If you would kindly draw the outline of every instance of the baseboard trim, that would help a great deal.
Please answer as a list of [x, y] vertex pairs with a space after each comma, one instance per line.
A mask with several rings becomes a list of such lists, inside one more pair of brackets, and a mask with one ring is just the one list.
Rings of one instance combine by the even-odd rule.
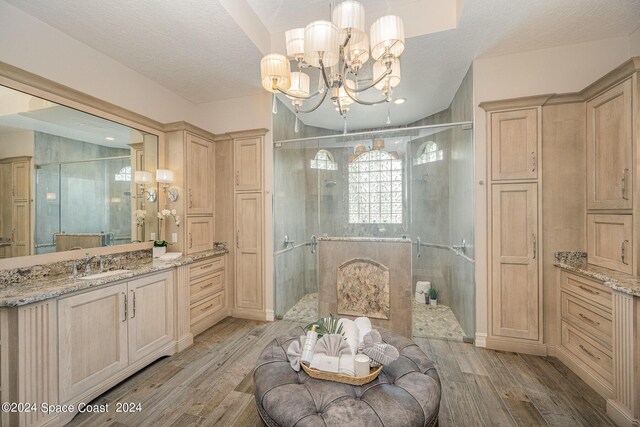
[[608, 384], [588, 370], [582, 367], [579, 362], [577, 362], [572, 354], [561, 346], [557, 346], [555, 350], [555, 357], [557, 358], [572, 371], [577, 375], [600, 395], [606, 399], [611, 399], [614, 395], [612, 385]]
[[266, 320], [269, 321], [274, 321], [275, 319], [275, 315], [274, 310], [266, 310]]
[[475, 337], [475, 346], [478, 347], [486, 348], [487, 346], [487, 333], [484, 333], [476, 332]]
[[193, 344], [193, 338], [194, 338], [193, 334], [189, 333], [183, 337], [178, 341], [177, 342], [175, 348], [176, 348], [176, 352], [180, 352], [189, 347]]
[[505, 339], [501, 339], [493, 337], [486, 337], [486, 348], [496, 350], [505, 351], [528, 354], [539, 356], [547, 356], [547, 345], [536, 342], [527, 342]]
[[240, 309], [236, 308], [231, 310], [231, 316], [237, 318], [247, 319], [251, 320], [268, 321], [265, 311], [260, 310]]
[[630, 414], [628, 409], [619, 402], [615, 400], [611, 399], [607, 399], [606, 406], [606, 411], [608, 416], [613, 419], [615, 423], [619, 426], [624, 427], [640, 427], [640, 420], [634, 417]]

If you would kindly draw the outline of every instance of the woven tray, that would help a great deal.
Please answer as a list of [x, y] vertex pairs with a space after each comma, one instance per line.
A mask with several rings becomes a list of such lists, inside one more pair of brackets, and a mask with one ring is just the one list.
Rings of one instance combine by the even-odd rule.
[[309, 376], [313, 378], [338, 382], [357, 386], [367, 384], [377, 378], [381, 371], [383, 366], [380, 366], [371, 370], [369, 375], [357, 377], [340, 374], [313, 369], [307, 366], [303, 363], [300, 363], [302, 368]]

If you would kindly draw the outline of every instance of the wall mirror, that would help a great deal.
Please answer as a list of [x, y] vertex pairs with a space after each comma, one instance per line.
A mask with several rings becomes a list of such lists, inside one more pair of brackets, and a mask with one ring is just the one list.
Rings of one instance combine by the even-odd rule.
[[155, 181], [137, 184], [134, 178], [137, 172], [147, 171], [146, 176], [153, 176], [158, 166], [158, 136], [117, 123], [0, 85], [0, 258], [4, 258], [123, 244], [154, 239], [158, 231], [157, 217], [158, 201], [148, 195], [158, 190]]

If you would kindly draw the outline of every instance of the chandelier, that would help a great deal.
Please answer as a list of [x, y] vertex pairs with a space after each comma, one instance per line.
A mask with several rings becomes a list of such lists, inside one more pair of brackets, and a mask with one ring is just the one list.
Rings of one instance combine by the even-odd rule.
[[[396, 15], [387, 15], [378, 19], [371, 25], [369, 36], [365, 31], [365, 9], [359, 1], [347, 0], [336, 5], [331, 12], [332, 22], [322, 20], [310, 22], [306, 27], [285, 31], [286, 55], [270, 54], [263, 57], [260, 64], [262, 87], [273, 94], [273, 113], [277, 114], [276, 93], [281, 93], [291, 99], [296, 115], [295, 132], [298, 132], [298, 113], [313, 113], [329, 96], [336, 109], [345, 120], [344, 130], [346, 134], [346, 114], [352, 104], [374, 105], [392, 101], [392, 89], [399, 84], [401, 79], [399, 58], [405, 47], [403, 21]], [[358, 74], [370, 58], [374, 61], [372, 68], [372, 82], [363, 86], [359, 85]], [[310, 75], [304, 69], [317, 69], [319, 73], [318, 89], [314, 93], [310, 93]], [[383, 97], [374, 101], [361, 99], [359, 94], [376, 88]], [[297, 62], [297, 71], [291, 71], [290, 61]], [[302, 107], [306, 101], [314, 100], [314, 105]], [[387, 125], [391, 121], [387, 113]]]

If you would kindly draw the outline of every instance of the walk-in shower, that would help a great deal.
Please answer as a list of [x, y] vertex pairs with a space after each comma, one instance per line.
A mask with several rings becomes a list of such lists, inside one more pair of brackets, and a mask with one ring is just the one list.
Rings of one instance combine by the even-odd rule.
[[[341, 237], [410, 238], [412, 245], [412, 281], [415, 298], [413, 305], [413, 335], [459, 339], [474, 336], [475, 326], [473, 147], [471, 124], [467, 122], [291, 140], [275, 142], [274, 151], [275, 315], [280, 318], [305, 321], [315, 320], [317, 315], [318, 265], [316, 237]], [[438, 306], [428, 306], [419, 300], [425, 296], [416, 292], [416, 282], [427, 282], [438, 291]]]

